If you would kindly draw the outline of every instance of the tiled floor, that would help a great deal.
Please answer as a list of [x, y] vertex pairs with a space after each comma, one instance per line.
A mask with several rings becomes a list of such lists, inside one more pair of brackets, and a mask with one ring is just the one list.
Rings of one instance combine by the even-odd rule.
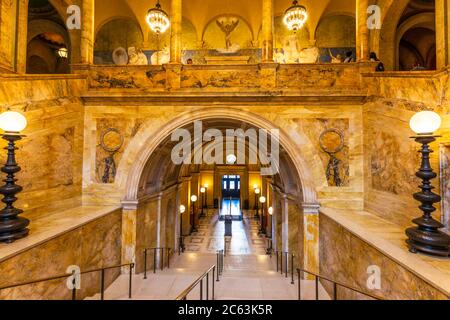
[[[298, 299], [298, 282], [295, 278], [295, 285], [291, 284], [291, 279], [276, 272], [276, 259], [265, 254], [266, 243], [265, 238], [258, 236], [258, 226], [256, 221], [244, 212], [244, 221], [233, 221], [233, 234], [228, 245], [228, 253], [224, 260], [224, 272], [218, 283], [210, 276], [208, 283], [209, 287], [209, 299], [212, 294], [212, 284], [215, 284], [215, 299], [220, 300], [294, 300]], [[224, 222], [219, 221], [217, 211], [215, 215], [208, 216], [200, 220], [199, 231], [191, 236], [185, 239], [186, 247], [185, 254], [173, 256], [170, 269], [159, 271], [155, 274], [148, 272], [148, 278], [144, 280], [142, 274], [133, 276], [132, 298], [138, 300], [170, 300], [174, 299], [207, 269], [216, 264], [216, 251], [224, 248]], [[122, 275], [105, 291], [105, 299], [128, 299], [128, 275]], [[311, 299], [315, 297], [314, 281], [302, 281], [302, 299]], [[195, 300], [199, 299], [199, 286], [188, 297], [188, 299]], [[320, 287], [320, 299], [330, 299], [325, 291]], [[204, 298], [206, 295], [206, 280], [204, 284]], [[98, 295], [91, 299], [100, 299]]]

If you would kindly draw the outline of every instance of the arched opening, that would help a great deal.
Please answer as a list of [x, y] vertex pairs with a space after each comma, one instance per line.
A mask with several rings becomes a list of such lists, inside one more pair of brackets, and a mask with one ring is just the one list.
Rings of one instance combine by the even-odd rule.
[[70, 73], [70, 52], [71, 46], [69, 34], [62, 19], [57, 11], [49, 1], [45, 0], [29, 0], [27, 56], [27, 73], [36, 74], [42, 73], [49, 74], [59, 74]]
[[[318, 210], [316, 190], [318, 185], [326, 185], [325, 174], [310, 163], [319, 157], [310, 147], [309, 138], [297, 132], [294, 136], [286, 133], [290, 125], [271, 121], [246, 111], [236, 109], [231, 113], [225, 108], [208, 108], [195, 113], [194, 119], [191, 112], [185, 113], [163, 125], [150, 120], [142, 124], [123, 154], [127, 161], [120, 161], [114, 183], [124, 192], [123, 201], [125, 219], [124, 232], [134, 232], [136, 236], [129, 239], [125, 238], [122, 248], [125, 260], [131, 259], [139, 263], [142, 258], [139, 252], [140, 248], [159, 246], [172, 248], [177, 252], [180, 241], [180, 234], [187, 236], [192, 235], [191, 230], [192, 224], [191, 212], [201, 213], [203, 197], [200, 190], [207, 184], [205, 212], [209, 218], [218, 217], [220, 198], [220, 169], [230, 169], [232, 165], [211, 166], [206, 163], [194, 164], [174, 164], [171, 158], [173, 148], [178, 144], [170, 139], [172, 134], [176, 129], [185, 129], [192, 135], [194, 125], [193, 121], [203, 120], [203, 128], [214, 128], [222, 132], [227, 129], [264, 129], [269, 131], [274, 128], [284, 128], [279, 130], [279, 160], [277, 166], [280, 170], [270, 177], [261, 176], [261, 169], [266, 166], [258, 163], [253, 167], [245, 162], [252, 144], [246, 143], [244, 165], [237, 166], [241, 171], [241, 200], [240, 208], [243, 212], [244, 220], [255, 222], [255, 203], [263, 194], [266, 199], [264, 206], [266, 236], [272, 239], [273, 249], [288, 250], [297, 253], [299, 265], [307, 261], [316, 261], [318, 239], [314, 236], [306, 242], [304, 232], [318, 229], [318, 224], [306, 223], [304, 209], [314, 207]], [[261, 252], [267, 245], [265, 237], [259, 238], [257, 228], [254, 241], [247, 237], [247, 244], [251, 242], [250, 246], [244, 247], [243, 252], [253, 252], [255, 242]], [[175, 199], [175, 211], [170, 219], [167, 218], [166, 205], [167, 198]], [[203, 149], [206, 154], [210, 144], [193, 139], [190, 144]], [[212, 221], [205, 222], [199, 219], [194, 222], [203, 228], [213, 225]], [[162, 221], [175, 221], [174, 224], [164, 226]], [[273, 206], [273, 214], [268, 218], [268, 208]], [[185, 213], [180, 215], [180, 205], [185, 206]], [[190, 196], [197, 195], [196, 202], [192, 204]], [[223, 247], [223, 232], [220, 241], [215, 243]], [[260, 188], [260, 193], [255, 194], [255, 186]], [[140, 235], [145, 231], [151, 238]], [[262, 206], [258, 205], [260, 219]], [[224, 163], [228, 154], [224, 153]], [[248, 226], [240, 230], [249, 230]]]

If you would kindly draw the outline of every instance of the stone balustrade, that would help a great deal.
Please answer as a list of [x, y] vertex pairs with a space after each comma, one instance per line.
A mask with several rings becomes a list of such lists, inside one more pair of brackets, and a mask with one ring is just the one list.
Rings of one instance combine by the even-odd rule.
[[128, 92], [149, 93], [174, 91], [194, 93], [213, 92], [255, 92], [273, 94], [273, 92], [280, 91], [287, 94], [291, 92], [301, 92], [305, 95], [319, 93], [342, 95], [365, 95], [366, 90], [363, 85], [361, 74], [371, 71], [375, 66], [371, 63], [331, 64], [295, 64], [283, 65], [272, 63], [266, 64], [238, 65], [175, 65], [171, 64], [159, 66], [108, 66], [103, 65], [79, 66], [73, 66], [74, 72], [87, 74], [89, 91], [112, 92]]

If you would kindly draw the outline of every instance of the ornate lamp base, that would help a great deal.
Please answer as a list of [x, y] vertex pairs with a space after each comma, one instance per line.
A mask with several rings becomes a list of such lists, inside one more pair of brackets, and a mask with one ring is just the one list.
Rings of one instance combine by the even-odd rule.
[[432, 255], [448, 257], [450, 254], [450, 236], [438, 230], [445, 226], [433, 218], [432, 214], [436, 209], [433, 205], [441, 200], [440, 196], [432, 192], [434, 188], [431, 183], [432, 179], [436, 178], [437, 174], [433, 170], [430, 163], [430, 155], [433, 151], [429, 148], [429, 144], [435, 141], [437, 136], [430, 134], [422, 134], [411, 138], [422, 145], [420, 151], [422, 160], [420, 169], [415, 175], [422, 180], [422, 184], [420, 185], [421, 191], [414, 194], [414, 199], [422, 203], [419, 207], [423, 212], [422, 217], [414, 219], [412, 222], [418, 226], [409, 228], [405, 231], [408, 238], [407, 242], [410, 252], [414, 253], [421, 252]]
[[440, 228], [445, 226], [432, 218], [428, 220], [422, 217], [413, 220], [414, 223], [418, 225], [418, 227], [407, 228], [406, 233], [408, 237], [407, 243], [412, 253], [422, 252], [428, 254], [447, 257], [450, 256], [450, 236], [438, 230]]
[[8, 134], [1, 135], [4, 140], [8, 141], [8, 145], [5, 149], [8, 151], [8, 155], [6, 163], [1, 169], [1, 171], [7, 174], [4, 185], [0, 187], [0, 193], [5, 197], [1, 200], [7, 205], [0, 211], [0, 242], [11, 243], [19, 239], [27, 236], [29, 232], [27, 228], [30, 222], [29, 220], [18, 216], [23, 210], [14, 207], [13, 204], [17, 199], [15, 195], [22, 191], [22, 187], [14, 183], [17, 181], [13, 175], [22, 169], [17, 164], [15, 160], [15, 142], [21, 139], [22, 136], [15, 134]]

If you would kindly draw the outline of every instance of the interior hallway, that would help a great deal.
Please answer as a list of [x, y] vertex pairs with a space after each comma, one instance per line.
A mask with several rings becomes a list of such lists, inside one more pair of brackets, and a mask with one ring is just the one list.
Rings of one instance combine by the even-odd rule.
[[[213, 280], [215, 285], [215, 300], [298, 300], [298, 293], [297, 278], [293, 286], [289, 277], [276, 272], [276, 256], [271, 257], [265, 253], [266, 239], [258, 234], [258, 224], [251, 213], [244, 212], [244, 221], [233, 221], [233, 235], [228, 248], [228, 253], [224, 260], [224, 271], [218, 282], [210, 277], [209, 284], [211, 289]], [[224, 242], [224, 221], [219, 221], [217, 213], [199, 220], [199, 231], [185, 239], [186, 247], [185, 253], [172, 257], [169, 269], [159, 270], [154, 274], [152, 269], [147, 272], [147, 279], [143, 279], [143, 273], [133, 277], [132, 300], [173, 300], [209, 268], [216, 263], [216, 251], [223, 249]], [[128, 299], [128, 275], [121, 275], [105, 292], [105, 300]], [[302, 280], [302, 299], [315, 299], [314, 281], [308, 280]], [[195, 301], [199, 299], [199, 285], [187, 298]], [[328, 293], [320, 286], [320, 299], [329, 299]], [[98, 294], [90, 299], [100, 299]]]

